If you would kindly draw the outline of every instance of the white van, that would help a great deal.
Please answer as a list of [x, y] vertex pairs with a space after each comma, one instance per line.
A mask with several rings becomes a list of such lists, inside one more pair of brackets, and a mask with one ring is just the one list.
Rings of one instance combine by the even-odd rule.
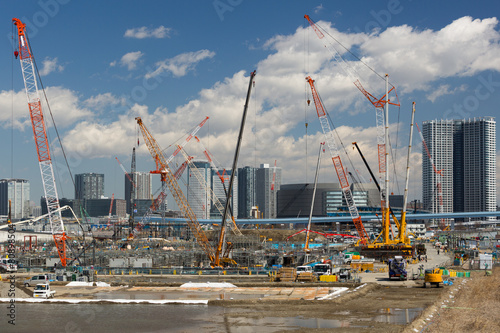
[[49, 277], [46, 275], [38, 275], [34, 276], [25, 280], [24, 282], [24, 286], [26, 287], [35, 286], [38, 284], [43, 283], [49, 283]]

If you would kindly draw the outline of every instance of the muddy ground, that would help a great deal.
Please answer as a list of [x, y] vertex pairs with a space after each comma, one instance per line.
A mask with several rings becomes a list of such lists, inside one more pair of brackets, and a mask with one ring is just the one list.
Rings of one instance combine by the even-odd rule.
[[[257, 300], [247, 301], [213, 301], [208, 304], [227, 307], [233, 310], [226, 315], [231, 323], [231, 327], [237, 329], [239, 320], [243, 323], [253, 320], [257, 321], [266, 318], [289, 318], [315, 319], [319, 327], [309, 327], [307, 332], [329, 332], [333, 330], [337, 332], [400, 332], [425, 308], [434, 303], [445, 290], [444, 288], [398, 287], [388, 287], [375, 284], [368, 284], [356, 291], [352, 291], [332, 300], [267, 302]], [[287, 331], [294, 328], [290, 327], [282, 331]], [[295, 327], [299, 330], [305, 327]]]

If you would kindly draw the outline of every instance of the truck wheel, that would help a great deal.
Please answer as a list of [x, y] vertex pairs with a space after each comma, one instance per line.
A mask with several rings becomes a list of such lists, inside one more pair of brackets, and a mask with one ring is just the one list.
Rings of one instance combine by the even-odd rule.
[[426, 283], [424, 281], [423, 285], [423, 288], [426, 288]]
[[29, 284], [27, 283], [24, 284], [25, 287], [29, 287]]

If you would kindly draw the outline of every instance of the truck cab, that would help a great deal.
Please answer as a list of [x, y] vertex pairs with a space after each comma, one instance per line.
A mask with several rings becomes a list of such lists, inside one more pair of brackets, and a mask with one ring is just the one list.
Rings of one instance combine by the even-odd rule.
[[4, 257], [6, 258], [0, 258], [0, 272], [17, 272], [18, 267], [17, 266], [17, 261], [14, 259]]
[[322, 275], [331, 275], [332, 273], [330, 264], [326, 264], [320, 263], [322, 264], [317, 264], [313, 267], [313, 271], [318, 277]]
[[53, 298], [55, 293], [55, 290], [51, 290], [49, 283], [39, 283], [41, 284], [37, 284], [33, 292], [33, 297], [36, 298], [43, 298], [47, 299], [49, 298]]
[[298, 266], [296, 269], [296, 273], [299, 274], [306, 272], [312, 272], [313, 270], [311, 266]]
[[407, 263], [405, 259], [401, 256], [396, 256], [392, 259], [389, 259], [388, 265], [389, 267], [389, 279], [394, 278], [392, 277], [397, 277], [401, 280], [407, 280], [407, 270], [406, 272]]

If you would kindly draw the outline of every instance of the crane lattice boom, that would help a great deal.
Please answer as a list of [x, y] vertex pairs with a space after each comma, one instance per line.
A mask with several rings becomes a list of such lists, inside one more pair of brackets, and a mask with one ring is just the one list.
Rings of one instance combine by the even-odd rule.
[[152, 135], [143, 123], [140, 117], [137, 117], [136, 120], [140, 128], [149, 151], [153, 158], [159, 162], [166, 175], [166, 183], [180, 210], [181, 210], [185, 217], [189, 227], [198, 243], [203, 249], [212, 263], [215, 261], [215, 250], [209, 242], [205, 233], [202, 229], [194, 213], [188, 203], [186, 198], [173, 174], [170, 169], [167, 161], [162, 152], [161, 148]]
[[[180, 151], [183, 155], [190, 168], [191, 173], [197, 178], [197, 180], [205, 191], [207, 191], [209, 197], [218, 211], [220, 212], [221, 216], [224, 212], [224, 207], [215, 193], [206, 182], [204, 177], [203, 177], [198, 169], [184, 150], [181, 147]], [[234, 233], [238, 235], [242, 235], [241, 231], [239, 230], [233, 217], [231, 216], [232, 223], [231, 228]]]
[[18, 34], [19, 57], [23, 76], [35, 141], [41, 174], [51, 230], [62, 266], [65, 267], [67, 259], [66, 254], [66, 241], [67, 237], [64, 228], [61, 214], [53, 168], [47, 136], [45, 123], [37, 83], [34, 61], [26, 33], [26, 25], [16, 18], [13, 18], [13, 22], [17, 26]]
[[332, 130], [328, 121], [324, 107], [314, 85], [314, 80], [307, 76], [306, 80], [310, 85], [319, 120], [326, 139], [326, 145], [328, 146], [333, 163], [338, 177], [341, 188], [355, 226], [362, 243], [366, 243], [368, 236], [362, 222], [353, 198], [349, 184], [337, 147]]

